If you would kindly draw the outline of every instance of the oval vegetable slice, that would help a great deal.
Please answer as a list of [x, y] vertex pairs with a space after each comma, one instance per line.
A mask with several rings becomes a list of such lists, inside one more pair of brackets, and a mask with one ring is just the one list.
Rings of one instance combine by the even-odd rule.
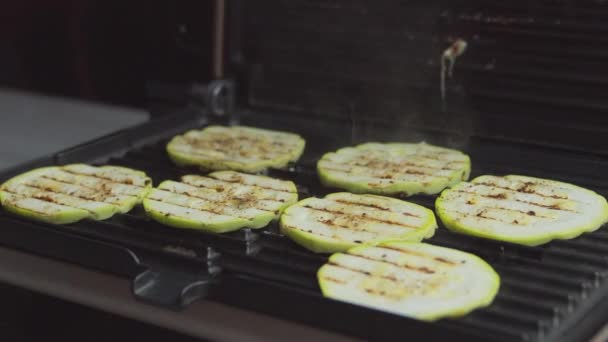
[[376, 244], [383, 241], [392, 240], [420, 241], [433, 235], [437, 225], [434, 215], [432, 211], [419, 205], [391, 198], [374, 195], [360, 195], [348, 193], [336, 193], [328, 195], [324, 198], [309, 198], [301, 201], [285, 210], [280, 221], [281, 231], [297, 243], [308, 249], [318, 253], [329, 253], [346, 250], [361, 244]]
[[106, 219], [117, 213], [123, 213], [127, 212], [140, 202], [151, 187], [151, 179], [143, 172], [116, 166], [103, 166], [99, 167], [82, 164], [70, 164], [70, 165], [39, 168], [15, 177], [9, 180], [0, 186], [0, 202], [5, 209], [14, 213], [33, 219], [56, 224], [63, 224], [72, 223], [87, 218], [98, 220]]
[[452, 185], [469, 178], [470, 170], [470, 158], [465, 154], [459, 151], [422, 143], [415, 144], [409, 143], [367, 143], [353, 147], [347, 147], [334, 152], [325, 154], [318, 162], [317, 167], [321, 181], [324, 185], [345, 189], [354, 193], [367, 193], [396, 195], [435, 194]]
[[293, 182], [280, 180], [264, 176], [252, 175], [231, 171], [212, 172], [208, 176], [188, 175], [181, 177], [181, 182], [171, 181], [165, 181], [147, 195], [143, 202], [144, 207], [149, 216], [161, 223], [178, 228], [198, 229], [218, 233], [228, 232], [247, 227], [252, 228], [260, 228], [265, 226], [274, 219], [278, 218], [282, 210], [289, 205], [295, 203], [298, 198], [297, 190]]
[[436, 202], [437, 213], [444, 225], [451, 230], [485, 238], [499, 240], [531, 246], [542, 244], [554, 239], [571, 239], [583, 233], [596, 230], [608, 221], [608, 205], [605, 198], [592, 191], [571, 184], [550, 180], [523, 176], [511, 175], [502, 177], [487, 175], [476, 178], [470, 182], [464, 182], [444, 191]]
[[475, 255], [456, 250], [423, 243], [388, 242], [375, 246], [362, 246], [351, 249], [344, 253], [338, 253], [331, 256], [326, 264], [320, 268], [317, 275], [322, 292], [325, 297], [369, 307], [396, 314], [424, 320], [434, 320], [444, 317], [462, 316], [477, 308], [490, 305], [499, 289], [500, 278], [490, 265]]
[[277, 168], [285, 167], [289, 162], [297, 161], [303, 152], [305, 141], [299, 135], [290, 133], [240, 126], [210, 126], [200, 130], [193, 130], [173, 138], [167, 146], [169, 157], [179, 166], [197, 166], [211, 170], [232, 170], [252, 173], [262, 171], [270, 167]]

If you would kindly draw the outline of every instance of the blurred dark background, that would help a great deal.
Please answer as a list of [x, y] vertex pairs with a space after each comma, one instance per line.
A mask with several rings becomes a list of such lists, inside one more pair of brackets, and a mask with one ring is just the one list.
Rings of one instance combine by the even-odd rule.
[[184, 84], [194, 81], [205, 81], [210, 78], [212, 1], [183, 0], [179, 1], [139, 1], [57, 0], [51, 1], [26, 0], [3, 3], [0, 19], [0, 86], [15, 87], [36, 92], [139, 107], [145, 107], [147, 103], [146, 88], [151, 81], [172, 84]]
[[[146, 90], [151, 82], [181, 85], [195, 81], [204, 82], [210, 78], [212, 1], [183, 0], [179, 1], [166, 1], [24, 0], [3, 2], [0, 12], [0, 86], [47, 94], [143, 108], [149, 108], [149, 97]], [[74, 340], [95, 341], [128, 340], [165, 341], [191, 341], [191, 339], [160, 328], [126, 319], [22, 289], [0, 284], [0, 341]], [[0, 120], [11, 120], [7, 114], [0, 114]]]

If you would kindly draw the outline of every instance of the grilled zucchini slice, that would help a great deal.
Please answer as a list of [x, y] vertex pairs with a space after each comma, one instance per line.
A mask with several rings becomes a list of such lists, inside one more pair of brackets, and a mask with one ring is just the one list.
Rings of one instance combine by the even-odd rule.
[[151, 191], [143, 201], [144, 208], [150, 217], [159, 222], [173, 227], [203, 230], [218, 233], [233, 231], [242, 228], [260, 228], [266, 226], [271, 221], [278, 218], [284, 208], [296, 202], [298, 198], [297, 190], [293, 182], [280, 180], [264, 176], [245, 174], [233, 171], [219, 171], [211, 173], [207, 176], [189, 175], [183, 176], [179, 182], [169, 180], [162, 183], [156, 188]]
[[70, 164], [70, 165], [39, 168], [12, 178], [0, 186], [0, 202], [6, 210], [31, 219], [57, 224], [63, 224], [72, 223], [87, 218], [98, 220], [103, 220], [112, 216], [116, 213], [126, 213], [141, 201], [143, 197], [151, 188], [151, 179], [143, 172], [116, 166], [103, 166], [99, 167], [82, 164]]
[[330, 298], [418, 319], [430, 321], [445, 317], [456, 317], [464, 315], [477, 308], [490, 305], [498, 291], [500, 283], [499, 276], [490, 265], [475, 255], [456, 250], [423, 243], [389, 242], [374, 246], [362, 246], [351, 249], [346, 252], [332, 255], [327, 263], [319, 269], [317, 276], [323, 295]]
[[324, 185], [344, 189], [354, 193], [366, 193], [407, 196], [417, 194], [437, 194], [447, 187], [468, 179], [471, 167], [470, 158], [465, 154], [459, 151], [431, 145], [424, 143], [367, 143], [353, 147], [346, 147], [334, 152], [325, 154], [318, 162], [317, 167], [321, 181]]
[[167, 149], [170, 158], [179, 166], [195, 166], [210, 170], [232, 170], [253, 173], [262, 171], [268, 168], [284, 168], [288, 163], [297, 161], [303, 152], [306, 143], [299, 135], [295, 134], [241, 126], [210, 126], [200, 130], [192, 130], [182, 135], [175, 136], [168, 144]]
[[605, 198], [592, 191], [574, 185], [551, 180], [516, 175], [500, 176], [485, 175], [468, 182], [464, 182], [444, 191], [436, 202], [437, 213], [444, 225], [451, 230], [485, 238], [532, 246], [543, 244], [555, 239], [570, 239], [599, 228], [608, 221], [608, 205]]
[[437, 225], [434, 215], [432, 211], [419, 205], [392, 198], [373, 195], [360, 195], [348, 193], [335, 193], [328, 195], [324, 198], [308, 198], [286, 209], [281, 218], [280, 223], [281, 231], [297, 243], [310, 250], [317, 253], [329, 253], [341, 251], [363, 244], [375, 244], [389, 240], [420, 241], [433, 235]]

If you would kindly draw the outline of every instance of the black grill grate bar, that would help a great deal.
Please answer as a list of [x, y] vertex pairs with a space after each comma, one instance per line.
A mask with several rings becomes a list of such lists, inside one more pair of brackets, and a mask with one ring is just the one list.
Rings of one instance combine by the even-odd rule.
[[532, 296], [525, 294], [521, 295], [508, 290], [500, 292], [498, 296], [497, 296], [493, 305], [498, 305], [515, 309], [525, 310], [528, 312], [534, 313], [545, 316], [552, 316], [557, 319], [567, 313], [570, 309], [561, 302], [559, 301], [545, 300], [541, 300], [536, 296]]
[[518, 277], [521, 282], [535, 282], [540, 284], [549, 283], [556, 287], [561, 289], [565, 292], [575, 293], [579, 295], [584, 295], [591, 285], [588, 283], [582, 283], [575, 279], [568, 278], [567, 276], [543, 273], [539, 273], [538, 271], [521, 267], [506, 267], [498, 264], [493, 266], [499, 274], [509, 274], [514, 277]]
[[[504, 265], [506, 262], [513, 263], [515, 267], [519, 267], [524, 266], [540, 274], [547, 273], [553, 276], [565, 278], [574, 281], [574, 279], [582, 279], [586, 281], [597, 281], [604, 274], [597, 269], [604, 269], [604, 263], [600, 257], [585, 255], [579, 255], [577, 251], [567, 251], [551, 248], [547, 248], [516, 246], [505, 245], [498, 242], [479, 242], [475, 243], [465, 240], [458, 240], [467, 238], [463, 236], [457, 237], [442, 234], [442, 236], [433, 237], [429, 242], [439, 245], [452, 248], [469, 251], [475, 254], [486, 256], [488, 258], [502, 260]], [[582, 265], [580, 264], [580, 257], [589, 263]]]
[[608, 261], [605, 255], [606, 254], [596, 255], [579, 250], [564, 249], [559, 247], [546, 249], [545, 254], [548, 258], [553, 258], [557, 261], [566, 264], [578, 265], [583, 264], [605, 269], [608, 265]]
[[598, 230], [586, 236], [593, 236], [594, 239], [598, 239], [604, 242], [607, 242], [608, 244], [608, 230], [604, 229], [600, 229], [602, 230]]
[[[599, 255], [604, 256], [603, 258], [605, 261], [608, 256], [608, 243], [601, 245], [599, 243], [595, 243], [588, 240], [576, 239], [574, 240], [559, 240], [552, 243], [552, 247], [553, 246], [560, 248], [572, 250], [577, 252], [583, 250], [589, 254], [594, 253], [594, 255]], [[602, 243], [607, 241], [599, 241]]]
[[476, 311], [471, 314], [471, 319], [485, 323], [493, 323], [507, 328], [509, 327], [532, 334], [546, 332], [548, 328], [553, 321], [553, 318], [545, 319], [540, 319], [533, 315], [501, 308], [497, 306], [494, 306], [489, 308]]
[[[525, 267], [531, 270], [541, 273], [547, 273], [564, 278], [575, 279], [584, 283], [587, 282], [595, 284], [601, 280], [604, 271], [600, 271], [595, 268], [589, 268], [584, 265], [577, 267], [574, 265], [567, 265], [559, 263], [549, 259], [538, 260], [522, 259], [517, 258], [512, 263], [512, 267]], [[509, 258], [505, 258], [505, 260], [512, 260]]]
[[517, 278], [513, 278], [508, 274], [503, 274], [501, 278], [501, 289], [509, 289], [513, 292], [520, 293], [524, 293], [531, 296], [536, 296], [539, 298], [546, 298], [554, 302], [559, 303], [563, 302], [568, 308], [572, 308], [575, 301], [575, 296], [571, 293], [566, 293], [561, 289], [553, 287], [552, 284], [536, 284], [528, 282], [520, 282]]
[[492, 335], [497, 335], [502, 337], [507, 338], [512, 341], [528, 341], [531, 337], [529, 332], [519, 330], [515, 327], [490, 321], [480, 320], [471, 316], [468, 316], [458, 321], [459, 324], [464, 326], [468, 328], [486, 332]]

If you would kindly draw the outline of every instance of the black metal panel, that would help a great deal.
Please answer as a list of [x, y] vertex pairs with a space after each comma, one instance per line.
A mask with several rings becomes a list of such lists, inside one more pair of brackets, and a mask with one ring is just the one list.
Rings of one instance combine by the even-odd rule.
[[[390, 0], [368, 1], [333, 0], [269, 0], [265, 1], [234, 1], [242, 7], [240, 17], [234, 15], [233, 31], [238, 31], [238, 47], [233, 47], [233, 53], [238, 55], [240, 75], [248, 85], [247, 101], [250, 106], [284, 111], [283, 115], [296, 112], [357, 121], [374, 120], [407, 122], [418, 127], [434, 127], [470, 134], [505, 137], [564, 145], [576, 149], [584, 149], [607, 153], [608, 145], [594, 137], [607, 131], [608, 75], [605, 59], [608, 54], [605, 17], [608, 12], [608, 3], [599, 0], [577, 1], [506, 1], [490, 0], [448, 1]], [[453, 78], [448, 80], [446, 99], [442, 101], [440, 91], [440, 57], [456, 38], [468, 41], [466, 52], [456, 60]]]

